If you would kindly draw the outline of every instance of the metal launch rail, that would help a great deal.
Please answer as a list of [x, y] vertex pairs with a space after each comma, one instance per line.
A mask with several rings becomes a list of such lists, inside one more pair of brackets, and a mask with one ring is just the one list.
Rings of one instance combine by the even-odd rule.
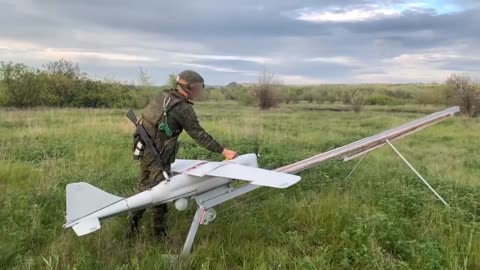
[[[348, 161], [360, 156], [364, 157], [369, 152], [379, 148], [385, 145], [389, 145], [440, 200], [448, 207], [448, 205], [445, 201], [428, 183], [399, 152], [391, 143], [448, 118], [460, 111], [459, 106], [446, 109], [408, 123], [385, 131], [373, 136], [365, 138], [349, 144], [282, 167], [276, 169], [276, 171], [294, 174], [315, 166], [332, 159], [343, 159], [343, 161]], [[189, 254], [197, 231], [200, 224], [206, 224], [215, 218], [215, 212], [212, 208], [215, 206], [261, 187], [261, 186], [251, 184], [247, 184], [239, 187], [234, 187], [230, 185], [226, 185], [207, 192], [195, 197], [198, 207], [193, 219], [186, 241], [183, 248], [182, 255], [185, 256]], [[354, 169], [355, 170], [363, 159], [363, 157]]]

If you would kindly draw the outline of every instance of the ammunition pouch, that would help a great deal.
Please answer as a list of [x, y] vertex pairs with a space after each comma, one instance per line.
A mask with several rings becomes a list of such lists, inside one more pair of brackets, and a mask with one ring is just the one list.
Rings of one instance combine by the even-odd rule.
[[133, 145], [132, 143], [133, 156], [134, 160], [139, 160], [143, 157], [145, 148], [145, 142], [142, 141], [140, 136], [138, 132], [136, 131], [133, 135]]

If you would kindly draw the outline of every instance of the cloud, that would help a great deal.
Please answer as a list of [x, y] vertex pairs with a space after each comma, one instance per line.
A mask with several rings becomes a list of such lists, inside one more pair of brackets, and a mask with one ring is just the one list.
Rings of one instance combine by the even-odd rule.
[[219, 66], [207, 65], [202, 64], [186, 63], [176, 63], [183, 66], [192, 67], [196, 68], [203, 69], [211, 70], [219, 72], [238, 73], [243, 73], [253, 75], [257, 74], [255, 72], [255, 71], [242, 70], [231, 68]]
[[307, 62], [312, 62], [329, 63], [342, 65], [351, 66], [357, 66], [362, 64], [357, 60], [351, 57], [347, 56], [337, 56], [335, 57], [318, 57], [308, 58], [304, 60]]
[[[466, 70], [479, 72], [480, 52], [469, 53], [465, 52], [461, 53], [459, 49], [455, 48], [436, 48], [420, 53], [402, 54], [394, 57], [380, 60], [382, 68], [383, 67], [381, 71], [368, 70], [368, 68], [360, 75], [355, 77], [357, 81], [364, 82], [372, 81], [381, 82], [397, 81], [410, 82], [443, 82], [451, 73], [462, 72]], [[462, 64], [459, 66], [456, 64]]]
[[68, 59], [72, 61], [81, 61], [85, 59], [96, 60], [101, 60], [125, 62], [153, 62], [157, 60], [150, 57], [124, 53], [114, 53], [98, 51], [92, 51], [75, 49], [61, 48], [53, 48], [43, 47], [32, 43], [12, 40], [0, 40], [0, 51], [14, 55], [17, 54], [26, 54], [33, 59], [42, 59], [48, 61], [54, 59]]
[[438, 61], [456, 59], [461, 58], [457, 55], [442, 54], [434, 53], [425, 53], [423, 54], [403, 54], [399, 56], [393, 58], [392, 61], [395, 64], [408, 64], [408, 65], [424, 63]]
[[275, 78], [279, 79], [280, 82], [285, 84], [292, 85], [315, 85], [325, 83], [323, 80], [300, 75], [293, 75], [277, 74], [279, 75], [275, 75]]
[[93, 59], [113, 61], [140, 62], [152, 62], [156, 60], [149, 57], [133, 55], [129, 54], [113, 53], [100, 52], [90, 51], [80, 51], [59, 49], [51, 48], [46, 49], [36, 53], [40, 58], [49, 59], [61, 59], [59, 58], [70, 59], [76, 61], [86, 58], [87, 59]]
[[208, 55], [196, 54], [178, 53], [174, 53], [176, 56], [194, 59], [216, 60], [231, 60], [244, 61], [257, 63], [264, 64], [272, 61], [272, 59], [264, 57], [252, 56], [243, 56], [221, 55]]
[[302, 21], [317, 23], [334, 22], [338, 23], [372, 21], [393, 18], [397, 18], [411, 14], [427, 14], [431, 15], [446, 14], [463, 11], [461, 7], [455, 4], [439, 0], [428, 0], [430, 1], [418, 2], [397, 2], [393, 1], [385, 3], [381, 1], [377, 3], [371, 2], [367, 4], [358, 4], [347, 6], [337, 7], [339, 6], [333, 6], [321, 9], [303, 8], [296, 11], [297, 14], [296, 19]]
[[316, 11], [307, 9], [298, 11], [299, 15], [296, 19], [298, 20], [312, 22], [354, 22], [372, 20], [376, 20], [389, 17], [396, 17], [401, 16], [401, 13], [394, 9], [383, 8], [379, 6], [375, 5], [366, 5], [368, 6], [354, 7], [356, 8], [346, 9], [335, 8], [333, 9]]

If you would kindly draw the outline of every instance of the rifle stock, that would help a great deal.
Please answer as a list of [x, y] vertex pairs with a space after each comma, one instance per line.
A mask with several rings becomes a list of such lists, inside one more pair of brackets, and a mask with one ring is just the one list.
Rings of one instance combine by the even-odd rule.
[[127, 118], [132, 121], [136, 126], [137, 124], [137, 118], [135, 114], [132, 109], [129, 109], [126, 114]]
[[160, 156], [154, 143], [146, 131], [142, 124], [139, 123], [135, 114], [132, 109], [129, 109], [126, 114], [127, 118], [136, 126], [137, 131], [140, 136], [141, 140], [146, 143], [147, 147], [149, 147], [153, 154], [156, 162], [160, 169], [162, 170], [163, 174], [167, 181], [171, 180], [168, 174], [163, 167], [162, 163], [161, 162]]

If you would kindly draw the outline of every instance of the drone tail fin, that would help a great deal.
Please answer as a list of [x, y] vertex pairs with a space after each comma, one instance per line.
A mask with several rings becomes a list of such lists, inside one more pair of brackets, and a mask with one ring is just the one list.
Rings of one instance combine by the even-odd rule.
[[87, 183], [83, 182], [68, 184], [66, 188], [66, 210], [67, 214], [66, 216], [67, 224], [73, 221], [77, 220], [86, 216], [92, 213], [108, 206], [114, 203], [124, 199], [124, 198], [113, 195], [91, 185]]

